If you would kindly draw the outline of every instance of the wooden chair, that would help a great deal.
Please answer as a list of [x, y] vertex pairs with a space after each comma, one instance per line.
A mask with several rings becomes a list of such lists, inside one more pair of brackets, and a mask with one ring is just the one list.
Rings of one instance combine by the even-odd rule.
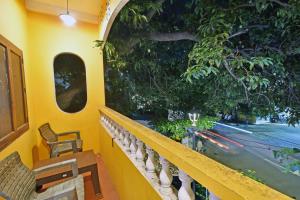
[[[7, 200], [60, 200], [75, 200], [84, 200], [84, 183], [82, 175], [78, 175], [78, 171], [76, 159], [67, 160], [62, 162], [51, 165], [46, 166], [36, 169], [32, 171], [27, 168], [22, 162], [18, 153], [19, 152], [15, 152], [0, 161], [0, 197], [1, 197]], [[47, 173], [47, 171], [59, 168], [70, 164], [72, 168], [73, 178], [67, 180], [61, 183], [48, 188], [46, 191], [39, 193], [35, 192], [36, 185], [35, 176], [40, 173]]]
[[[70, 152], [76, 153], [77, 152], [81, 152], [82, 150], [82, 143], [83, 143], [80, 137], [80, 132], [78, 131], [72, 131], [60, 133], [55, 133], [51, 128], [49, 123], [47, 123], [40, 126], [39, 131], [43, 139], [46, 141], [50, 148], [50, 157], [56, 157], [63, 153]], [[61, 140], [60, 142], [59, 137], [61, 136], [72, 135], [70, 134], [74, 134], [76, 135], [76, 139], [70, 140]]]

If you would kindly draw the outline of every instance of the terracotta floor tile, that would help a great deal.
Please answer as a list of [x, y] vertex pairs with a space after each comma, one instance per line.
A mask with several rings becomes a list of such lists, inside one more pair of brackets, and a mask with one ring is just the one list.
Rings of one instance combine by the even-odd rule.
[[99, 197], [95, 196], [91, 178], [88, 173], [83, 176], [85, 176], [84, 180], [85, 184], [85, 199], [88, 200], [100, 200], [98, 199], [105, 200], [119, 200], [118, 194], [117, 193], [110, 178], [104, 163], [100, 155], [97, 155], [98, 171], [100, 181], [101, 189], [103, 197]]

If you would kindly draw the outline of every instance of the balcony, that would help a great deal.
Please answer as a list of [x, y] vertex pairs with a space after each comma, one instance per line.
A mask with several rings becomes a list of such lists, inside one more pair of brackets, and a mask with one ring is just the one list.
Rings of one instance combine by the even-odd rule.
[[[134, 121], [107, 107], [104, 106], [99, 109], [100, 115], [100, 126], [105, 130], [101, 132], [101, 142], [107, 153], [103, 155], [104, 160], [107, 165], [110, 172], [115, 175], [113, 178], [115, 185], [134, 187], [130, 174], [126, 174], [129, 165], [134, 167], [149, 184], [156, 195], [150, 199], [173, 199], [188, 200], [196, 198], [191, 187], [193, 179], [207, 188], [209, 192], [209, 200], [226, 199], [230, 200], [249, 199], [291, 199], [286, 196], [227, 167], [172, 140]], [[171, 184], [174, 176], [179, 176], [181, 183], [181, 187], [177, 191]], [[121, 195], [124, 199], [134, 199], [135, 194], [130, 190], [126, 191], [122, 190]], [[139, 191], [145, 195], [143, 198], [147, 198], [147, 191]], [[175, 166], [176, 170], [170, 171], [170, 165]], [[162, 167], [157, 168], [159, 162]]]
[[[70, 7], [81, 19], [74, 27], [67, 27], [60, 20], [58, 16], [60, 10], [65, 8], [64, 1], [30, 0], [2, 0], [0, 4], [0, 39], [4, 38], [10, 42], [8, 46], [15, 48], [23, 56], [19, 63], [23, 70], [22, 83], [20, 88], [24, 102], [24, 125], [18, 127], [15, 122], [20, 113], [18, 109], [12, 110], [11, 123], [14, 127], [7, 127], [12, 134], [6, 137], [0, 136], [0, 160], [15, 151], [19, 152], [22, 160], [28, 168], [33, 168], [35, 160], [49, 159], [49, 149], [39, 134], [38, 128], [41, 124], [49, 122], [55, 130], [61, 131], [68, 130], [80, 130], [83, 142], [83, 151], [92, 150], [100, 157], [97, 158], [99, 169], [101, 187], [105, 200], [117, 199], [117, 195], [122, 200], [154, 200], [159, 199], [176, 200], [194, 200], [195, 196], [191, 184], [193, 180], [209, 190], [207, 194], [210, 200], [282, 200], [291, 198], [263, 184], [257, 182], [223, 165], [168, 138], [105, 106], [105, 95], [104, 72], [102, 49], [92, 48], [95, 40], [106, 40], [113, 22], [118, 13], [128, 1], [124, 0], [113, 0], [109, 1], [99, 0], [88, 1], [89, 3], [76, 0], [74, 5]], [[59, 105], [56, 100], [55, 76], [53, 64], [57, 55], [66, 54], [79, 55], [85, 66], [85, 82], [86, 95], [85, 102], [81, 109], [69, 112], [63, 110], [63, 105]], [[88, 178], [86, 184], [87, 200], [97, 198], [92, 195], [91, 182]], [[0, 86], [1, 97], [7, 94]], [[0, 121], [2, 116], [2, 105], [0, 100]], [[176, 179], [180, 183], [175, 187], [172, 183]], [[0, 122], [0, 134], [3, 126]], [[0, 43], [0, 51], [4, 44]], [[4, 66], [1, 62], [0, 67]], [[9, 110], [12, 106], [8, 105]]]

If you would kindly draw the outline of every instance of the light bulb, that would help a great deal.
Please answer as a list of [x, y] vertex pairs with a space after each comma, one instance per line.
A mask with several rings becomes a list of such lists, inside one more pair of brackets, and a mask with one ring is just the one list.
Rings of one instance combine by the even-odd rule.
[[64, 23], [65, 24], [68, 26], [72, 26], [76, 23], [76, 19], [67, 13], [68, 14], [62, 14], [59, 16], [60, 18]]

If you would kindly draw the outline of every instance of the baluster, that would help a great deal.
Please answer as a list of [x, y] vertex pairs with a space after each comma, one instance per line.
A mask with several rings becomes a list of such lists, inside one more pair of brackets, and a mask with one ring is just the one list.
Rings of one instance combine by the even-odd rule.
[[191, 182], [192, 184], [193, 179], [184, 172], [185, 171], [179, 170], [179, 179], [181, 180], [182, 184], [178, 192], [178, 199], [181, 200], [193, 200], [195, 199], [195, 195], [191, 187]]
[[129, 138], [130, 134], [128, 131], [125, 131], [124, 134], [124, 144], [125, 150], [129, 152], [130, 150], [130, 142]]
[[148, 157], [146, 161], [146, 166], [147, 176], [152, 182], [156, 184], [157, 182], [158, 184], [158, 179], [157, 175], [155, 171], [155, 165], [154, 156], [154, 152], [147, 144], [146, 146], [146, 150]]
[[113, 123], [111, 127], [111, 132], [114, 137], [115, 135], [115, 129], [116, 127]]
[[120, 133], [120, 131], [119, 127], [116, 127], [115, 130], [115, 138], [118, 139], [120, 135], [119, 131]]
[[124, 133], [125, 131], [122, 127], [121, 130], [119, 132], [119, 139], [122, 145], [124, 145], [124, 142], [123, 144], [124, 140]]
[[107, 116], [106, 121], [106, 125], [108, 128], [109, 122], [109, 118]]
[[160, 156], [160, 158], [159, 158], [161, 166], [162, 166], [159, 177], [160, 181], [160, 191], [166, 199], [174, 199], [175, 195], [172, 188], [171, 187], [172, 182], [173, 178], [172, 174], [170, 172], [169, 163], [167, 160]]
[[111, 123], [111, 122], [109, 118], [107, 121], [107, 127], [110, 131]]
[[209, 200], [220, 200], [220, 198], [219, 198], [213, 193], [209, 191]]
[[105, 120], [105, 127], [108, 128], [108, 124], [109, 122], [107, 117]]
[[110, 126], [111, 130], [112, 130], [115, 124], [115, 123], [112, 119], [111, 122]]
[[136, 157], [137, 146], [136, 145], [136, 139], [134, 135], [132, 133], [130, 136], [131, 142], [130, 147], [131, 157], [135, 159]]
[[137, 139], [137, 148], [136, 157], [138, 165], [139, 166], [143, 168], [145, 167], [144, 159], [145, 157], [144, 148], [144, 144], [141, 140]]
[[105, 115], [104, 117], [104, 122], [105, 128], [107, 125], [107, 119]]

